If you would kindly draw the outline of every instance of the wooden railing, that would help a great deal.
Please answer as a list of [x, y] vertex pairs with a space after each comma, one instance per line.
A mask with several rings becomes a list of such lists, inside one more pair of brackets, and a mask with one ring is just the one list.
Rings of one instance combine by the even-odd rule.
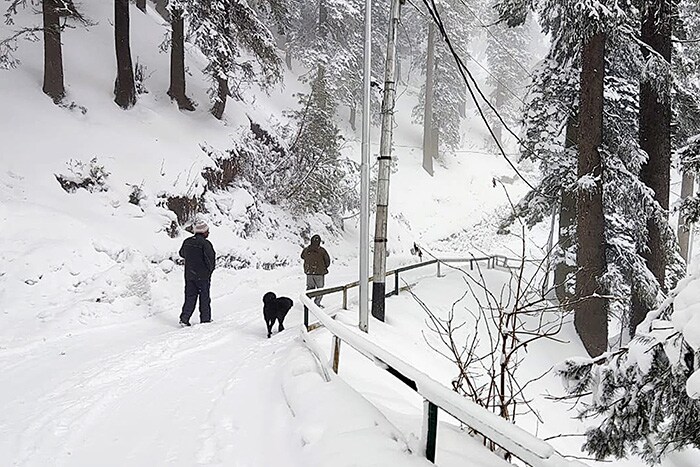
[[[437, 444], [437, 423], [439, 410], [444, 411], [527, 464], [536, 467], [586, 467], [580, 461], [565, 459], [552, 446], [517, 426], [458, 394], [374, 343], [363, 334], [338, 322], [314, 303], [312, 298], [339, 292], [343, 292], [343, 308], [347, 309], [347, 291], [358, 286], [358, 281], [341, 286], [308, 291], [301, 296], [305, 312], [305, 323], [307, 331], [323, 326], [333, 335], [331, 355], [332, 369], [337, 374], [339, 366], [341, 342], [345, 342], [357, 351], [421, 395], [424, 400], [422, 439], [424, 453], [427, 459], [434, 463]], [[406, 271], [437, 264], [437, 277], [441, 276], [441, 263], [470, 263], [471, 270], [482, 261], [489, 268], [515, 269], [521, 267], [522, 262], [502, 256], [460, 259], [456, 258], [433, 260], [399, 268], [387, 272], [387, 276], [394, 274], [396, 288], [386, 296], [400, 293], [399, 274]], [[321, 360], [315, 345], [309, 345], [310, 350]], [[317, 319], [317, 323], [309, 324], [309, 312]]]

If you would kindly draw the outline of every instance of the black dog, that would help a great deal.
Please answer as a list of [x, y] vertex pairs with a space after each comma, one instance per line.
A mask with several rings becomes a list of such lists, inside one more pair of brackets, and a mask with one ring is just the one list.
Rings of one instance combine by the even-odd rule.
[[287, 314], [293, 305], [293, 301], [287, 297], [278, 297], [272, 292], [268, 292], [263, 297], [263, 301], [264, 305], [263, 310], [264, 317], [267, 327], [268, 332], [267, 337], [271, 337], [272, 328], [275, 322], [278, 321], [278, 333], [284, 330], [283, 322]]

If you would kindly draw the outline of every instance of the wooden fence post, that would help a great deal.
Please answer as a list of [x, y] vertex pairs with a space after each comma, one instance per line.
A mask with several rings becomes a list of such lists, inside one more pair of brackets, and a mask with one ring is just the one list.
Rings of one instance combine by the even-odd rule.
[[342, 308], [345, 310], [349, 309], [347, 307], [347, 288], [343, 288], [343, 302]]
[[398, 297], [399, 291], [399, 272], [397, 269], [394, 273], [395, 283], [395, 288], [394, 295], [397, 295]]
[[438, 408], [434, 403], [424, 399], [423, 435], [422, 440], [425, 447], [425, 455], [428, 460], [433, 463], [435, 462], [435, 458], [437, 442], [437, 430]]
[[337, 336], [333, 336], [332, 362], [332, 368], [334, 373], [338, 374], [339, 362], [339, 357], [341, 340]]
[[441, 270], [441, 263], [438, 259], [437, 264], [437, 276], [438, 278], [442, 277]]
[[307, 306], [305, 304], [304, 309], [304, 323], [307, 330], [308, 332], [309, 326], [309, 311]]

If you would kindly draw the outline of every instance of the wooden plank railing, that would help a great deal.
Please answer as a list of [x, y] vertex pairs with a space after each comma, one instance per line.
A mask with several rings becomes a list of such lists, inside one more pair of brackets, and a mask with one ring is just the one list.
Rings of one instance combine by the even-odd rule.
[[[345, 342], [361, 354], [388, 372], [420, 394], [424, 400], [424, 411], [422, 435], [424, 454], [429, 461], [434, 462], [437, 445], [437, 422], [439, 409], [444, 411], [527, 464], [536, 467], [586, 467], [581, 461], [565, 459], [547, 443], [497, 415], [460, 395], [436, 381], [370, 340], [363, 334], [334, 320], [334, 316], [326, 313], [312, 301], [314, 297], [340, 292], [344, 293], [343, 306], [347, 307], [347, 289], [358, 286], [357, 282], [342, 286], [325, 289], [307, 291], [301, 298], [305, 311], [305, 323], [307, 331], [322, 326], [333, 335], [331, 357], [333, 371], [337, 374], [339, 367], [341, 342]], [[386, 275], [394, 274], [396, 278], [402, 272], [434, 264], [438, 264], [438, 276], [440, 276], [440, 263], [469, 262], [472, 269], [480, 261], [486, 261], [489, 268], [518, 268], [523, 264], [502, 256], [481, 258], [433, 260], [391, 270]], [[318, 323], [309, 326], [309, 312], [317, 319]], [[399, 287], [395, 284], [395, 290], [390, 295], [399, 294]]]

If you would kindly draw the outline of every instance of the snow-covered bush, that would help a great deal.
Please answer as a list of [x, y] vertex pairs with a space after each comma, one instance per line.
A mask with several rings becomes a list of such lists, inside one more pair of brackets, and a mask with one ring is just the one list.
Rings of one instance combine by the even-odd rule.
[[579, 417], [596, 419], [596, 425], [586, 431], [587, 440], [583, 448], [598, 459], [627, 457], [631, 454], [638, 454], [650, 464], [658, 464], [667, 453], [687, 447], [700, 447], [700, 427], [697, 422], [700, 418], [700, 338], [700, 265], [696, 263], [692, 274], [683, 280], [658, 309], [649, 313], [646, 320], [637, 328], [635, 337], [628, 346], [615, 352], [607, 353], [595, 359], [586, 358], [568, 359], [558, 370], [570, 395], [583, 398], [584, 404]]
[[107, 191], [106, 181], [110, 174], [102, 164], [98, 163], [97, 157], [93, 157], [88, 163], [81, 161], [72, 159], [67, 162], [68, 174], [55, 174], [56, 178], [64, 190], [69, 193], [75, 192], [78, 188], [83, 188], [91, 192], [102, 192]]
[[149, 73], [147, 67], [137, 59], [134, 66], [134, 76], [135, 86], [137, 94], [147, 94], [148, 91], [145, 85], [145, 81], [154, 73]]
[[[255, 196], [257, 201], [281, 206], [297, 214], [309, 214], [322, 213], [327, 215], [338, 225], [343, 214], [357, 205], [358, 197], [356, 186], [357, 172], [356, 164], [340, 156], [338, 145], [323, 146], [324, 139], [310, 129], [301, 128], [295, 133], [288, 127], [278, 127], [274, 133], [251, 121], [249, 131], [244, 131], [235, 142], [233, 148], [222, 152], [208, 148], [204, 149], [216, 163], [219, 169], [212, 169], [202, 174], [211, 185], [222, 177], [227, 181], [235, 179]], [[290, 138], [292, 143], [286, 144]]]
[[145, 199], [145, 194], [143, 191], [142, 186], [143, 184], [139, 185], [130, 185], [132, 190], [129, 196], [129, 203], [133, 204], [137, 206], [140, 206], [141, 201]]

